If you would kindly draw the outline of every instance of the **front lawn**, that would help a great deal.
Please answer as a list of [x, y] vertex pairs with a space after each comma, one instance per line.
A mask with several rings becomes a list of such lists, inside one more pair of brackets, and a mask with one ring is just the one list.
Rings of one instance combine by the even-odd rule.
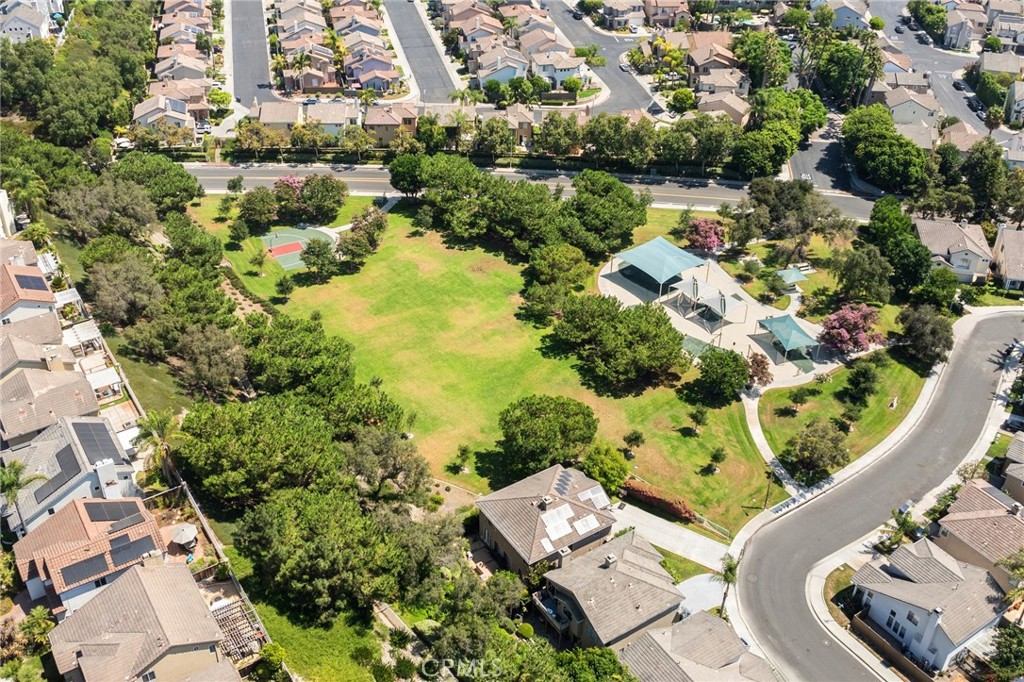
[[856, 572], [849, 565], [844, 564], [827, 575], [823, 592], [827, 607], [834, 620], [842, 627], [848, 628], [850, 624], [850, 616], [854, 611], [852, 576]]
[[662, 556], [661, 566], [671, 575], [675, 585], [695, 576], [714, 572], [710, 569], [705, 567], [691, 560], [655, 545], [655, 548]]
[[[384, 388], [417, 418], [411, 429], [434, 474], [477, 492], [489, 491], [488, 480], [477, 473], [476, 456], [493, 463], [499, 413], [511, 402], [534, 393], [571, 396], [590, 405], [600, 420], [599, 435], [617, 445], [630, 429], [640, 429], [648, 441], [636, 450], [635, 473], [668, 493], [683, 497], [694, 509], [734, 532], [760, 510], [764, 491], [764, 464], [747, 431], [740, 403], [712, 411], [699, 436], [690, 435], [690, 409], [671, 387], [648, 390], [644, 394], [618, 399], [598, 396], [583, 386], [570, 358], [553, 357], [544, 350], [547, 329], [537, 329], [516, 319], [523, 284], [522, 269], [480, 249], [447, 249], [437, 233], [416, 236], [410, 222], [415, 210], [398, 205], [380, 249], [358, 274], [336, 277], [325, 285], [299, 287], [281, 310], [305, 318], [318, 311], [327, 330], [353, 342], [359, 381], [381, 378]], [[463, 442], [475, 452], [467, 473], [453, 474], [446, 469]], [[729, 454], [718, 475], [701, 475], [713, 449], [723, 445]], [[678, 212], [650, 211], [663, 230], [676, 221]], [[772, 501], [782, 500], [784, 494], [776, 488]], [[242, 272], [242, 280], [249, 286], [254, 278]]]
[[985, 457], [992, 460], [1004, 458], [1012, 441], [1011, 437], [1002, 433], [997, 433], [993, 441], [990, 445], [986, 453]]
[[272, 640], [285, 648], [285, 660], [291, 672], [307, 682], [334, 682], [338, 680], [357, 682], [368, 682], [373, 679], [369, 671], [352, 661], [351, 654], [356, 647], [366, 646], [379, 651], [379, 646], [373, 635], [371, 627], [353, 614], [340, 617], [329, 628], [300, 623], [296, 617], [273, 602], [273, 598], [262, 595], [252, 575], [253, 565], [230, 545], [224, 548], [235, 574], [245, 589]]
[[[885, 367], [879, 368], [878, 391], [869, 398], [860, 418], [847, 438], [851, 461], [857, 459], [879, 443], [905, 419], [922, 389], [925, 379], [912, 368], [893, 358]], [[824, 384], [813, 383], [805, 385], [815, 393], [793, 416], [791, 395], [795, 389], [791, 388], [769, 390], [762, 396], [759, 406], [759, 418], [767, 440], [776, 456], [785, 452], [788, 441], [799, 432], [814, 418], [839, 419], [846, 406], [839, 398], [839, 394], [846, 386], [850, 370], [844, 366], [831, 373], [832, 381]], [[888, 408], [894, 397], [899, 398], [896, 409]]]

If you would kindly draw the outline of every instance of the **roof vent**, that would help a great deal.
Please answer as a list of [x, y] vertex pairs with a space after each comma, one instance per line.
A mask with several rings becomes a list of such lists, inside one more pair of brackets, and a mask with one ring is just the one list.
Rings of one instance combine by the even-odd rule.
[[550, 495], [546, 495], [542, 497], [540, 504], [540, 508], [545, 510], [553, 503], [553, 499]]
[[1020, 515], [1022, 508], [1022, 504], [1014, 502], [1009, 509], [1009, 513], [1013, 515]]
[[609, 567], [616, 563], [617, 559], [616, 555], [614, 553], [610, 553], [605, 556], [604, 567]]

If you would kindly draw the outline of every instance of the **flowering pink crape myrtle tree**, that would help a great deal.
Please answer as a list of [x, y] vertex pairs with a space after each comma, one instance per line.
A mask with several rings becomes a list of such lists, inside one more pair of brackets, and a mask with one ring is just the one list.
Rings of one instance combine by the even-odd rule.
[[845, 305], [827, 317], [823, 324], [823, 328], [818, 340], [828, 347], [840, 353], [845, 354], [866, 350], [874, 343], [881, 343], [883, 336], [873, 329], [878, 320], [877, 310], [865, 304], [858, 303]]
[[703, 252], [710, 253], [724, 246], [724, 228], [718, 221], [705, 218], [695, 218], [690, 223], [686, 236], [690, 247]]

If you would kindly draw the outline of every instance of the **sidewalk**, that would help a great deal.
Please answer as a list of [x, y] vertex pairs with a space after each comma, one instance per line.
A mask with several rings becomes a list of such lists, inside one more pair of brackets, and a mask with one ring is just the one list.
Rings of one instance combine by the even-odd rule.
[[727, 545], [695, 532], [627, 503], [622, 510], [615, 506], [610, 510], [617, 520], [613, 526], [613, 532], [632, 526], [643, 537], [653, 544], [714, 570], [720, 570], [722, 559], [729, 549]]

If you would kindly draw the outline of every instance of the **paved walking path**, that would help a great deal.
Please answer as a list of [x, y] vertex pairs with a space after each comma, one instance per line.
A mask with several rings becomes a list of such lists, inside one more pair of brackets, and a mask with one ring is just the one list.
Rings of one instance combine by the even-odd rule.
[[716, 570], [720, 569], [723, 556], [728, 552], [729, 546], [629, 504], [622, 509], [613, 507], [612, 512], [616, 519], [613, 529], [614, 533], [624, 528], [634, 527], [637, 533], [655, 545], [691, 560], [706, 567]]
[[680, 583], [676, 587], [685, 598], [684, 607], [692, 613], [699, 611], [708, 611], [721, 605], [724, 587], [722, 583], [716, 581], [712, 574], [703, 574], [688, 579]]

